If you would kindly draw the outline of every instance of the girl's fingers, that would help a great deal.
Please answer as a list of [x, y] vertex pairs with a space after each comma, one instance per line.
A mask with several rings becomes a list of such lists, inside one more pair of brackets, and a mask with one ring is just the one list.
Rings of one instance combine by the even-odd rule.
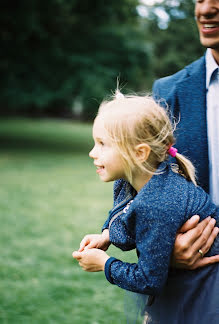
[[87, 245], [85, 246], [84, 250], [89, 250], [87, 249], [95, 248], [97, 246], [97, 242], [96, 241], [92, 241]]
[[82, 257], [80, 252], [78, 251], [74, 251], [72, 254], [73, 258], [78, 259], [76, 260], [80, 260]]
[[83, 239], [82, 240], [80, 244], [79, 250], [78, 251], [80, 252], [84, 250], [85, 246], [89, 244], [90, 240], [86, 237]]
[[97, 244], [96, 241], [92, 240], [94, 241], [88, 241], [83, 245], [80, 247], [79, 252], [83, 252], [81, 251], [86, 250], [96, 247]]
[[85, 246], [86, 245], [80, 245], [79, 250], [77, 251], [82, 252], [84, 250]]

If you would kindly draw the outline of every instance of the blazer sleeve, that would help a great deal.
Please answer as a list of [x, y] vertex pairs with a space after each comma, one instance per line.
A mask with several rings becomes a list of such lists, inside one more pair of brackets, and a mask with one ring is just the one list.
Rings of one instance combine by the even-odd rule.
[[105, 274], [108, 281], [124, 289], [144, 294], [155, 295], [159, 294], [167, 279], [171, 253], [174, 243], [176, 232], [178, 227], [174, 217], [168, 217], [167, 215], [163, 215], [162, 209], [147, 211], [147, 215], [144, 207], [139, 207], [136, 212], [136, 245], [138, 256], [138, 263], [129, 263], [113, 258], [108, 259], [105, 266]]

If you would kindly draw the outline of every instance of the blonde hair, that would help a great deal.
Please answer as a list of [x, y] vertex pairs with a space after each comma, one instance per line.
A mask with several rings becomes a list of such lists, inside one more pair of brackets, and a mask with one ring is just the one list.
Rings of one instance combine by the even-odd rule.
[[[131, 183], [132, 177], [132, 169], [137, 166], [141, 171], [154, 174], [159, 164], [160, 163], [167, 159], [168, 155], [167, 151], [170, 146], [175, 143], [174, 133], [174, 127], [171, 122], [165, 109], [155, 102], [151, 96], [137, 96], [129, 95], [125, 96], [117, 90], [114, 97], [111, 100], [102, 102], [99, 109], [97, 117], [102, 118], [106, 130], [111, 140], [118, 150], [119, 151], [124, 162], [125, 170], [128, 179]], [[178, 166], [178, 172], [186, 178], [196, 184], [194, 167], [190, 161], [182, 155], [176, 152], [176, 159]], [[148, 159], [141, 163], [137, 158], [134, 149], [137, 145], [145, 142], [151, 149]]]

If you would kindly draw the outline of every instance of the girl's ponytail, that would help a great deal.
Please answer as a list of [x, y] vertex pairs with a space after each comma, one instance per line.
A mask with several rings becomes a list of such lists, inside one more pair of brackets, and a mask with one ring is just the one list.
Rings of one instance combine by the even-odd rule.
[[183, 175], [186, 179], [191, 181], [196, 185], [197, 185], [196, 180], [195, 169], [191, 161], [181, 154], [177, 153], [175, 158], [176, 158], [177, 163], [179, 167], [179, 171], [178, 172]]
[[188, 180], [193, 182], [196, 186], [197, 185], [196, 181], [195, 168], [189, 159], [188, 159], [184, 156], [183, 155], [178, 153], [176, 148], [175, 148], [172, 146], [171, 145], [167, 152], [173, 157], [175, 157], [179, 168], [178, 172], [182, 175]]

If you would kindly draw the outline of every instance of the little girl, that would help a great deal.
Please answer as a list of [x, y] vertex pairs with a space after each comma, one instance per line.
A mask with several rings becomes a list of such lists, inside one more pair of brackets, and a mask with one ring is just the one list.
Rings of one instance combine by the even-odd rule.
[[[194, 167], [189, 160], [177, 152], [173, 145], [175, 141], [173, 134], [173, 128], [165, 110], [156, 103], [151, 97], [129, 96], [123, 96], [118, 90], [116, 96], [110, 101], [101, 103], [93, 128], [94, 147], [89, 155], [94, 161], [99, 177], [105, 182], [117, 180], [114, 186], [114, 205], [103, 227], [102, 234], [87, 235], [81, 242], [79, 250], [73, 253], [73, 257], [78, 260], [81, 267], [87, 271], [105, 271], [106, 278], [109, 282], [129, 291], [150, 295], [145, 310], [147, 314], [146, 323], [173, 324], [194, 324], [219, 323], [219, 264], [211, 265], [194, 271], [186, 270], [170, 270], [170, 259], [177, 231], [190, 216], [198, 214], [202, 220], [210, 215], [215, 218], [218, 226], [219, 222], [219, 215], [217, 209], [208, 196], [196, 183]], [[105, 252], [111, 243], [123, 250], [137, 249], [138, 263], [128, 263], [109, 256]], [[218, 237], [208, 255], [219, 254], [219, 242]], [[171, 164], [168, 160], [169, 154], [176, 159], [176, 165]], [[201, 257], [202, 251], [197, 252]]]

